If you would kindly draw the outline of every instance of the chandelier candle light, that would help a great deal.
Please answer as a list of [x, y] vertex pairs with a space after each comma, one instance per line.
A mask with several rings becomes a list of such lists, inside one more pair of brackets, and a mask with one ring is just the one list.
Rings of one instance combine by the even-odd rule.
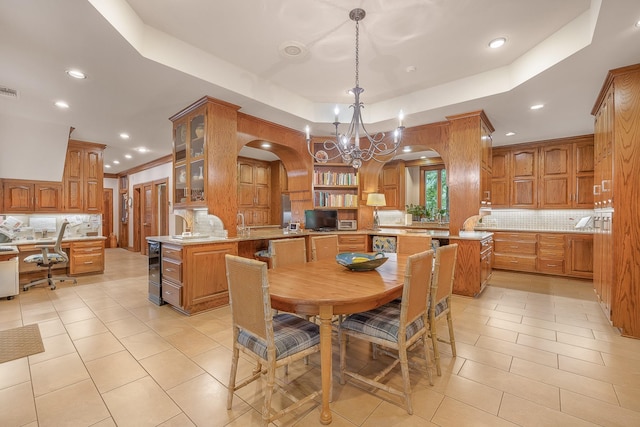
[[[349, 16], [356, 24], [355, 65], [355, 86], [351, 91], [355, 98], [354, 103], [349, 106], [353, 109], [353, 116], [350, 124], [345, 134], [340, 134], [338, 128], [340, 124], [338, 117], [339, 111], [337, 106], [334, 111], [335, 115], [335, 140], [325, 140], [322, 145], [329, 155], [323, 152], [323, 157], [318, 157], [311, 146], [310, 128], [306, 125], [306, 139], [308, 151], [315, 161], [322, 162], [330, 161], [341, 157], [343, 162], [349, 164], [356, 169], [362, 166], [363, 162], [373, 160], [380, 162], [385, 162], [391, 159], [400, 145], [404, 128], [402, 110], [399, 115], [399, 124], [393, 133], [393, 138], [385, 138], [385, 132], [379, 132], [372, 135], [367, 131], [362, 120], [361, 110], [365, 107], [360, 101], [360, 94], [365, 90], [359, 86], [359, 23], [366, 15], [364, 9], [352, 9]], [[366, 137], [369, 146], [360, 147], [361, 137]]]

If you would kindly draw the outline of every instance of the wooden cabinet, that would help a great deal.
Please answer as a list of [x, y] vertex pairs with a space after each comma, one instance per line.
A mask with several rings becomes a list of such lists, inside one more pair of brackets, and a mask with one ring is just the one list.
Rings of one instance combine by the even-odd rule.
[[562, 234], [538, 234], [538, 245], [536, 271], [544, 273], [561, 275], [565, 273], [565, 236]]
[[270, 163], [251, 159], [239, 158], [237, 165], [238, 211], [245, 216], [245, 226], [266, 225], [270, 224], [271, 212], [271, 168]]
[[[595, 216], [600, 217], [596, 229], [594, 268], [598, 273], [594, 281], [604, 281], [595, 287], [603, 292], [600, 296], [610, 308], [605, 314], [609, 316], [614, 326], [620, 328], [623, 335], [640, 338], [640, 311], [637, 306], [640, 299], [640, 243], [640, 231], [637, 208], [639, 203], [640, 155], [638, 148], [638, 136], [640, 132], [640, 63], [609, 71], [592, 111], [596, 119], [595, 124], [596, 153]], [[610, 289], [610, 296], [605, 295]]]
[[481, 159], [480, 182], [480, 195], [481, 207], [491, 207], [492, 203], [492, 183], [491, 179], [492, 175], [492, 139], [491, 134], [493, 129], [489, 127], [485, 121], [481, 121]]
[[176, 207], [194, 207], [203, 206], [207, 197], [205, 184], [208, 174], [207, 167], [207, 136], [205, 135], [206, 121], [205, 114], [207, 108], [203, 106], [174, 122], [174, 191], [174, 202]]
[[405, 174], [405, 165], [404, 161], [396, 161], [385, 164], [380, 175], [379, 184], [379, 190], [385, 195], [386, 205], [380, 209], [405, 210], [405, 183], [406, 179]]
[[532, 272], [536, 271], [537, 251], [537, 235], [534, 233], [522, 233], [496, 232], [494, 235], [494, 268], [521, 271], [527, 271]]
[[577, 208], [591, 208], [593, 199], [594, 163], [593, 157], [594, 147], [592, 134], [582, 136], [545, 141], [520, 146], [502, 147], [493, 151], [493, 165], [491, 183], [492, 206], [498, 208], [504, 207], [542, 209]]
[[52, 212], [60, 212], [62, 209], [62, 184], [53, 182], [18, 180], [4, 180], [2, 184], [3, 190], [3, 196], [4, 212], [11, 213]]
[[566, 246], [567, 254], [565, 258], [567, 262], [566, 269], [566, 274], [575, 277], [593, 278], [593, 262], [594, 258], [593, 243], [593, 235], [566, 235]]
[[69, 275], [104, 273], [104, 240], [91, 240], [89, 241], [77, 241], [71, 242], [70, 250]]
[[62, 209], [66, 212], [91, 213], [102, 213], [103, 198], [103, 155], [104, 145], [70, 140], [67, 151], [63, 179], [63, 198]]
[[229, 299], [226, 276], [225, 255], [230, 254], [237, 255], [238, 251], [237, 243], [222, 243], [192, 244], [183, 246], [163, 243], [161, 253], [162, 283], [162, 294], [163, 300], [185, 314], [191, 314], [228, 304]]
[[450, 244], [458, 243], [457, 258], [453, 289], [454, 294], [466, 296], [477, 296], [486, 287], [492, 271], [491, 262], [493, 247], [493, 237], [490, 235], [480, 240], [473, 240], [461, 238], [457, 236], [450, 236], [449, 241]]
[[338, 247], [339, 252], [367, 252], [368, 238], [367, 234], [338, 234]]

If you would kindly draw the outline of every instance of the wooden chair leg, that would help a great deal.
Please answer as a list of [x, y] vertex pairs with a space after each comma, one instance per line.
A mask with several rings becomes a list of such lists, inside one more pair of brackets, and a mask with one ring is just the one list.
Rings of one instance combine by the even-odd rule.
[[429, 382], [430, 385], [433, 385], [433, 381], [431, 369], [430, 357], [427, 338], [425, 333], [422, 338], [423, 348], [426, 366]]
[[430, 326], [433, 349], [436, 367], [437, 376], [441, 376], [441, 372], [440, 357], [438, 346], [436, 320], [432, 319]]
[[341, 385], [345, 385], [346, 356], [346, 338], [347, 338], [346, 334], [339, 332], [340, 359], [340, 374], [339, 381]]
[[271, 415], [271, 403], [275, 386], [275, 366], [269, 366], [267, 370], [267, 382], [265, 391], [265, 395], [263, 405], [262, 416], [263, 426], [267, 427], [269, 423], [269, 419]]
[[238, 348], [234, 346], [232, 360], [232, 367], [231, 367], [229, 383], [228, 387], [227, 410], [230, 410], [232, 406], [232, 400], [234, 395], [235, 389], [235, 385], [239, 356], [239, 352]]
[[456, 357], [456, 353], [455, 340], [453, 326], [451, 311], [447, 311], [447, 319], [449, 331], [450, 343], [453, 357]]
[[411, 389], [408, 364], [407, 353], [406, 347], [399, 349], [399, 356], [401, 369], [403, 380], [403, 389], [405, 400], [406, 408], [409, 415], [412, 415], [413, 411], [412, 409], [411, 394]]

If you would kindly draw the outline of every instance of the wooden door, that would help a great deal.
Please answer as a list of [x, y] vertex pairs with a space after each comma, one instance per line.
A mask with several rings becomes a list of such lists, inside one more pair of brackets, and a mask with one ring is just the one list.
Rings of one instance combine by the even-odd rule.
[[141, 239], [140, 241], [141, 231], [142, 218], [141, 209], [141, 185], [135, 185], [133, 188], [133, 228], [132, 232], [133, 240], [132, 250], [135, 252], [139, 252], [141, 249]]
[[83, 153], [82, 147], [69, 146], [67, 150], [64, 171], [64, 198], [63, 207], [66, 212], [83, 212]]
[[140, 247], [142, 255], [147, 255], [146, 237], [154, 235], [154, 206], [155, 206], [153, 194], [153, 185], [149, 183], [142, 186], [141, 203], [140, 210], [141, 214], [140, 241], [141, 247]]
[[[105, 242], [105, 247], [108, 248], [112, 247], [109, 237], [113, 232], [113, 189], [107, 188], [103, 190], [103, 198], [102, 221], [102, 235], [108, 238]], [[117, 248], [117, 243], [116, 246], [112, 246]]]

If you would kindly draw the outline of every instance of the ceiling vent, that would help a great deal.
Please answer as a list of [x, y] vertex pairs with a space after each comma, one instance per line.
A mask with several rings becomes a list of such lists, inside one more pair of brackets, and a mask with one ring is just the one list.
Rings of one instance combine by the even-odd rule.
[[19, 98], [19, 94], [17, 90], [2, 86], [0, 86], [0, 96], [17, 100]]

